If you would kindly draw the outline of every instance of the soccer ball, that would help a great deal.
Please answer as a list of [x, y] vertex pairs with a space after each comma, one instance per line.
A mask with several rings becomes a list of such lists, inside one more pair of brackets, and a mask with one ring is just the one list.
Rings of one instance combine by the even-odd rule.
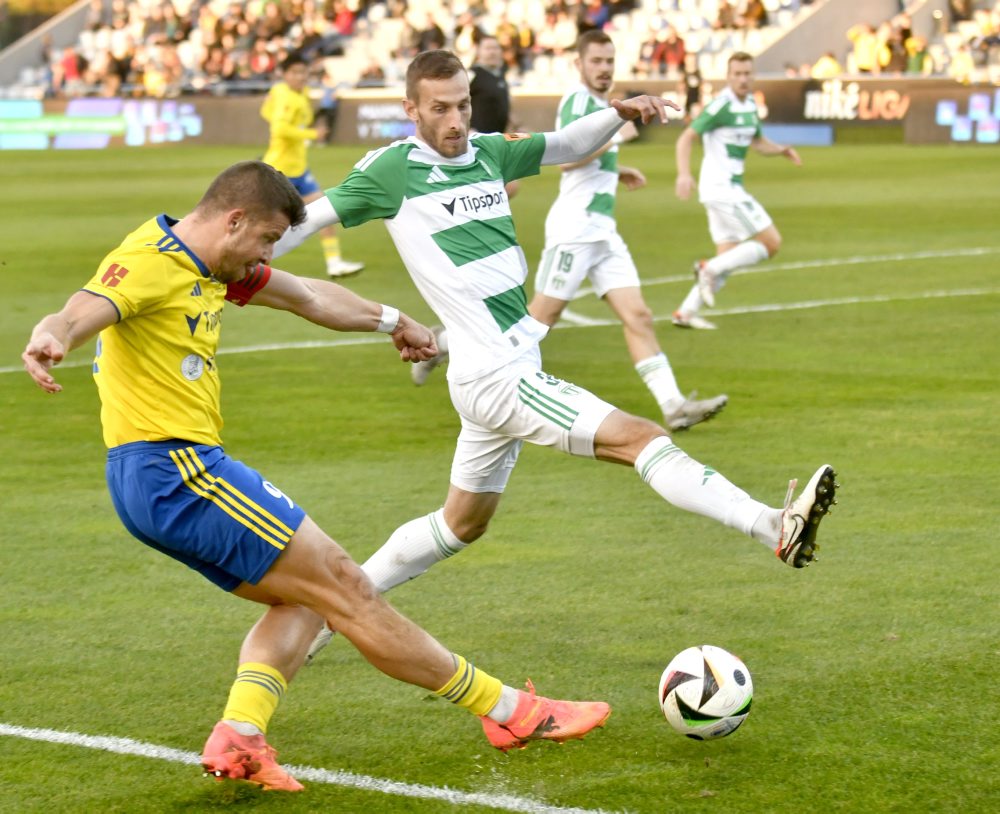
[[686, 648], [672, 659], [661, 676], [658, 695], [661, 708], [667, 720], [675, 730], [695, 740], [706, 740], [724, 737], [736, 730], [749, 714], [753, 691], [751, 676], [745, 664], [738, 658], [724, 649], [709, 645]]

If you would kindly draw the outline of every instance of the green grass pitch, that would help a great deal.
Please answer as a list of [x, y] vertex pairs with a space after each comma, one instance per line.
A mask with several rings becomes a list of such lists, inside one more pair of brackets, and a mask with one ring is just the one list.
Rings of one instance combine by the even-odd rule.
[[[528, 447], [488, 535], [466, 552], [391, 594], [391, 601], [448, 645], [512, 684], [530, 677], [545, 695], [607, 699], [615, 710], [605, 729], [561, 747], [543, 743], [507, 757], [490, 749], [473, 717], [374, 671], [342, 640], [299, 675], [268, 732], [284, 762], [402, 783], [395, 793], [313, 781], [299, 797], [210, 784], [192, 765], [0, 734], [0, 810], [15, 812], [401, 812], [597, 810], [620, 812], [985, 812], [999, 809], [997, 531], [1000, 350], [1000, 163], [995, 149], [852, 145], [802, 151], [804, 166], [750, 156], [747, 185], [772, 214], [786, 241], [780, 255], [751, 274], [734, 276], [719, 297], [716, 332], [683, 332], [662, 321], [660, 335], [683, 389], [731, 396], [722, 416], [675, 439], [689, 453], [772, 505], [780, 503], [789, 477], [807, 478], [820, 463], [834, 464], [842, 485], [838, 505], [821, 530], [821, 562], [796, 572], [738, 534], [664, 505], [631, 471]], [[106, 251], [151, 214], [187, 212], [216, 171], [251, 154], [233, 149], [182, 147], [97, 153], [5, 154], [0, 162], [0, 348], [0, 518], [0, 725], [119, 737], [196, 753], [221, 711], [242, 637], [259, 612], [128, 537], [106, 496], [96, 394], [82, 347], [59, 372], [65, 392], [47, 397], [16, 369], [30, 328], [89, 277]], [[458, 423], [440, 374], [419, 390], [386, 343], [307, 348], [286, 346], [340, 338], [286, 315], [235, 307], [226, 310], [223, 349], [282, 344], [284, 349], [221, 356], [226, 447], [289, 493], [360, 560], [403, 522], [442, 505]], [[649, 187], [620, 195], [619, 218], [656, 316], [666, 318], [684, 295], [691, 261], [711, 251], [701, 206], [675, 200], [672, 146], [667, 142], [626, 146], [620, 159], [647, 172]], [[676, 651], [701, 642], [725, 646], [747, 661], [756, 689], [752, 714], [735, 736], [700, 744], [674, 734], [656, 706], [659, 673]], [[545, 369], [653, 419], [656, 407], [629, 363], [618, 327], [556, 329], [544, 344]], [[379, 223], [343, 233], [344, 254], [369, 264], [349, 287], [431, 321]], [[543, 217], [556, 192], [556, 172], [526, 180], [512, 206], [530, 266], [540, 257]], [[329, 185], [341, 180], [362, 148], [315, 149], [312, 168]], [[311, 242], [280, 264], [301, 274], [321, 274], [321, 247]], [[483, 795], [458, 801], [412, 796], [413, 785]], [[585, 317], [607, 317], [604, 304], [585, 296], [572, 309]]]

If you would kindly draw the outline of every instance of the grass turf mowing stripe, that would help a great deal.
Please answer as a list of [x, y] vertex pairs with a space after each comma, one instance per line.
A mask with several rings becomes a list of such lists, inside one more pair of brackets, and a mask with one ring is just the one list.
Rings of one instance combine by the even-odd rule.
[[[774, 263], [765, 262], [756, 266], [740, 268], [732, 272], [728, 277], [784, 271], [818, 268], [830, 268], [886, 262], [898, 262], [925, 259], [942, 259], [960, 257], [979, 257], [1000, 253], [1000, 247], [971, 247], [966, 249], [932, 250], [902, 253], [871, 255], [861, 255], [848, 257]], [[647, 286], [686, 282], [691, 283], [694, 276], [689, 272], [684, 274], [641, 279], [641, 285]], [[594, 290], [589, 287], [582, 287], [572, 298], [573, 301], [594, 295]]]
[[[306, 766], [284, 765], [285, 769], [301, 780], [340, 786], [398, 796], [437, 800], [457, 805], [476, 805], [523, 814], [606, 814], [601, 810], [554, 806], [538, 801], [512, 795], [462, 791], [450, 788], [400, 782], [340, 771]], [[92, 735], [41, 728], [33, 728], [0, 723], [0, 736], [15, 737], [31, 740], [93, 749], [114, 753], [155, 759], [195, 766], [200, 766], [200, 756], [195, 753], [121, 737]]]
[[[912, 294], [859, 296], [787, 303], [776, 303], [725, 309], [707, 310], [703, 313], [712, 316], [722, 316], [769, 312], [777, 312], [846, 305], [901, 302], [928, 299], [937, 299], [1000, 294], [1000, 287], [927, 291]], [[377, 343], [389, 341], [381, 336], [377, 338], [350, 338], [321, 341], [316, 340], [219, 348], [219, 355], [303, 349], [319, 349]], [[620, 325], [618, 320], [591, 318], [587, 317], [571, 324], [564, 322], [557, 323], [556, 328], [587, 327], [604, 327]], [[62, 363], [53, 369], [57, 370], [92, 366], [93, 359], [89, 357]], [[24, 366], [0, 367], [0, 374], [24, 373]], [[670, 315], [654, 316], [654, 321], [661, 322], [671, 319]]]

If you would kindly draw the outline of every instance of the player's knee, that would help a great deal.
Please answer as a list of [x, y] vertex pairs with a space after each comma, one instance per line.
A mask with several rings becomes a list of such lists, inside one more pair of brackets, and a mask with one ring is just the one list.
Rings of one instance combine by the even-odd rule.
[[324, 552], [321, 567], [316, 575], [320, 595], [325, 601], [321, 613], [329, 622], [331, 615], [352, 615], [361, 606], [378, 599], [380, 595], [375, 586], [357, 563], [340, 546], [334, 545]]
[[490, 518], [476, 517], [478, 518], [463, 518], [453, 523], [448, 523], [451, 530], [459, 540], [466, 544], [474, 542], [484, 535], [488, 528], [489, 524]]
[[668, 436], [666, 430], [661, 426], [650, 420], [621, 411], [617, 411], [613, 418], [613, 425], [602, 425], [595, 440], [595, 455], [602, 460], [610, 461], [628, 465], [632, 465], [644, 449], [655, 439]]
[[563, 309], [563, 305], [550, 302], [542, 303], [537, 297], [529, 305], [529, 314], [535, 319], [549, 326], [554, 326], [559, 319]]
[[624, 316], [623, 322], [628, 330], [639, 333], [647, 333], [653, 331], [653, 315], [651, 309], [644, 303], [629, 310]]
[[631, 446], [639, 452], [655, 439], [668, 435], [667, 431], [660, 425], [648, 419], [636, 416], [633, 416], [634, 421], [630, 429], [630, 436]]

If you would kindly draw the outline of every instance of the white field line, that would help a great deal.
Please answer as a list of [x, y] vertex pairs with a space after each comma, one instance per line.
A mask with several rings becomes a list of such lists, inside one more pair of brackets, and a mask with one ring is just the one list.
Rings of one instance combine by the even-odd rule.
[[[706, 315], [721, 316], [869, 303], [881, 303], [936, 298], [973, 296], [998, 293], [997, 288], [963, 289], [927, 292], [909, 295], [853, 297], [785, 304], [769, 304], [740, 308], [705, 311]], [[781, 270], [842, 266], [869, 263], [952, 257], [980, 256], [1000, 253], [1000, 247], [980, 247], [965, 249], [848, 257], [780, 264], [772, 264], [735, 271], [733, 275], [763, 273]], [[364, 335], [325, 340], [317, 340], [238, 346], [218, 349], [219, 355], [288, 350], [332, 348], [386, 342], [387, 337]], [[576, 313], [567, 308], [558, 327], [599, 327], [619, 324], [616, 320], [587, 317]], [[642, 286], [691, 281], [691, 275], [643, 279]], [[92, 359], [84, 357], [61, 364], [60, 369], [87, 367], [92, 364]], [[0, 367], [0, 374], [21, 373], [24, 367], [18, 366]], [[590, 288], [578, 292], [574, 300], [593, 294]], [[668, 321], [670, 316], [654, 316], [655, 321]]]
[[[443, 801], [457, 806], [472, 805], [525, 814], [602, 814], [601, 810], [560, 807], [513, 795], [478, 792], [466, 792], [449, 788], [407, 783], [371, 777], [343, 771], [304, 766], [284, 765], [286, 769], [302, 781], [321, 783], [398, 796]], [[155, 759], [195, 766], [200, 766], [200, 756], [195, 753], [121, 737], [97, 736], [40, 728], [32, 728], [0, 723], [0, 736], [6, 736], [93, 749], [114, 753]]]
[[[706, 310], [701, 313], [706, 316], [724, 316], [756, 313], [788, 311], [858, 304], [881, 303], [1000, 294], [1000, 287], [930, 291], [904, 295], [877, 295], [835, 298], [789, 303], [773, 303], [727, 309]], [[219, 349], [219, 355], [289, 350], [330, 348], [387, 342], [389, 338], [380, 336], [349, 337], [327, 340], [316, 340], [229, 347]], [[620, 324], [617, 319], [587, 317], [576, 313], [567, 308], [563, 311], [562, 320], [555, 326], [559, 329], [614, 326]], [[86, 357], [59, 364], [58, 369], [89, 367], [93, 362], [92, 358]], [[23, 373], [23, 366], [0, 367], [0, 374]], [[655, 315], [653, 321], [660, 322], [670, 321], [671, 315]]]
[[[766, 273], [778, 271], [847, 266], [872, 263], [899, 262], [927, 259], [938, 259], [960, 257], [977, 257], [1000, 253], [1000, 247], [971, 247], [966, 249], [953, 249], [947, 250], [855, 256], [783, 263], [768, 263], [736, 270], [730, 276]], [[663, 284], [686, 282], [693, 282], [693, 274], [689, 272], [685, 274], [641, 279], [641, 283], [644, 287]], [[593, 288], [582, 287], [573, 298], [574, 301], [594, 294]]]
[[[1000, 288], [996, 287], [931, 291], [904, 295], [877, 295], [835, 298], [787, 303], [775, 303], [724, 309], [705, 310], [700, 313], [705, 316], [723, 316], [770, 312], [802, 310], [806, 309], [861, 304], [897, 302], [920, 300], [1000, 294]], [[563, 313], [563, 321], [555, 326], [560, 328], [577, 327], [617, 326], [621, 323], [615, 318], [594, 318], [582, 316], [566, 308]], [[671, 315], [655, 315], [653, 321], [662, 322], [671, 320]]]

